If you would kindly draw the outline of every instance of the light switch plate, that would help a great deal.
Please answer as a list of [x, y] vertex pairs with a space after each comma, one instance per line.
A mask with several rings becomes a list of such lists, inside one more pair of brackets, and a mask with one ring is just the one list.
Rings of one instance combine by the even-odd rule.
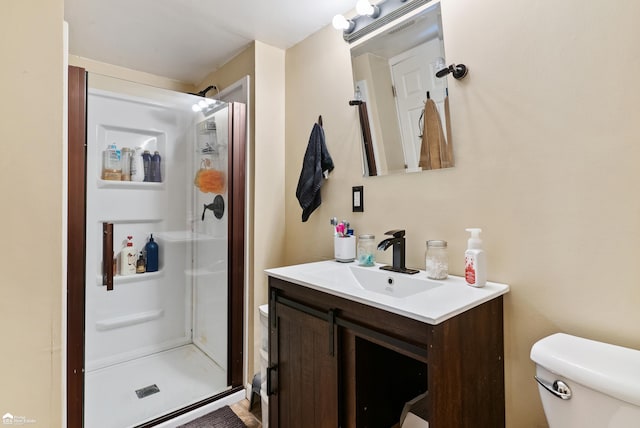
[[354, 186], [352, 189], [352, 212], [364, 212], [363, 195], [363, 186]]

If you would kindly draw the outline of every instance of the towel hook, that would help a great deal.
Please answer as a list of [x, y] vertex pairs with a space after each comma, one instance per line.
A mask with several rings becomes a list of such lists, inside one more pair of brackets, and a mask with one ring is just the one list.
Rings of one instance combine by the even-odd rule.
[[459, 80], [465, 77], [468, 72], [468, 68], [463, 64], [452, 64], [436, 72], [436, 77], [440, 78], [445, 76], [451, 73], [455, 79]]
[[319, 115], [318, 120], [317, 124], [318, 123], [322, 128], [323, 124], [323, 120], [321, 115]]

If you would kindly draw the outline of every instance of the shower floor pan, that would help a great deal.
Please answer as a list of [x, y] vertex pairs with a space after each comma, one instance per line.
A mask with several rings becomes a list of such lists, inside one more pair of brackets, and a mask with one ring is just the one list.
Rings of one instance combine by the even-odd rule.
[[85, 380], [85, 421], [84, 426], [94, 428], [119, 428], [135, 426], [219, 393], [227, 389], [226, 380], [226, 372], [216, 364], [194, 345], [190, 344], [134, 360], [86, 373]]

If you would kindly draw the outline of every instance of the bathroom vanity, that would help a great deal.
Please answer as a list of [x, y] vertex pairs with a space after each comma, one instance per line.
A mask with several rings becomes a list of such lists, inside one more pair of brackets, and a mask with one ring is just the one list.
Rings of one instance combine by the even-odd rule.
[[508, 292], [508, 285], [491, 283], [481, 290], [467, 286], [462, 278], [452, 277], [442, 281], [427, 280], [425, 272], [412, 276], [378, 270], [378, 266], [368, 268], [327, 261], [267, 270], [269, 277], [269, 368], [267, 372], [267, 391], [269, 395], [269, 423], [271, 428], [320, 427], [398, 427], [404, 404], [422, 394], [427, 394], [413, 412], [429, 421], [429, 428], [504, 428], [503, 305], [502, 295]]

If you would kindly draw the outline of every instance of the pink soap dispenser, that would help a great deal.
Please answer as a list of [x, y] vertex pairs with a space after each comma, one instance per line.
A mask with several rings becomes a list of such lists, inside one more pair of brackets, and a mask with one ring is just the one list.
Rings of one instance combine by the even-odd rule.
[[468, 285], [474, 287], [484, 287], [486, 284], [486, 258], [484, 250], [482, 250], [482, 242], [479, 235], [482, 230], [478, 228], [469, 228], [465, 230], [470, 232], [471, 236], [468, 241], [468, 248], [465, 252], [465, 280]]

